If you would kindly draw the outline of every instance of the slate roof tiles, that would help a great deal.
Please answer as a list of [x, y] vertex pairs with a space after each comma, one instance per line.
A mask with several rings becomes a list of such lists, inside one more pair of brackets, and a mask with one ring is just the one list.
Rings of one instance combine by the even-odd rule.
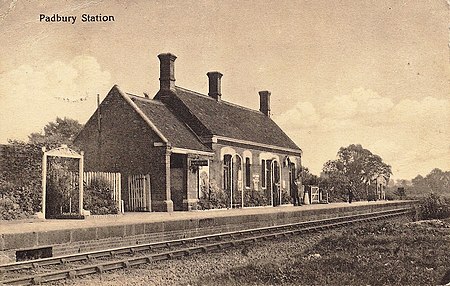
[[252, 142], [297, 150], [301, 150], [282, 130], [273, 120], [259, 111], [253, 110], [230, 103], [222, 100], [218, 101], [208, 96], [179, 87], [175, 87], [175, 94], [187, 107], [196, 118], [208, 129], [205, 133]]
[[162, 102], [133, 95], [127, 94], [136, 105], [168, 140], [172, 145], [174, 147], [182, 148], [200, 151], [211, 152], [213, 151], [201, 143], [197, 137], [186, 124], [180, 121]]

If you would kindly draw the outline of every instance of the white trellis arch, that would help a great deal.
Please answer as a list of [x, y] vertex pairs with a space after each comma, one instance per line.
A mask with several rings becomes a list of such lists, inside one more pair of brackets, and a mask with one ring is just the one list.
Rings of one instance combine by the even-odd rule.
[[[233, 197], [235, 191], [236, 193], [240, 191], [241, 195], [241, 208], [245, 207], [244, 206], [244, 202], [243, 183], [243, 161], [242, 156], [237, 153], [236, 153], [232, 155], [231, 160], [232, 164], [231, 165], [231, 178], [232, 176], [231, 185], [231, 203], [230, 207], [233, 208], [233, 204], [234, 202]], [[239, 178], [239, 169], [237, 171], [236, 170], [238, 178], [234, 178], [235, 172], [234, 167], [235, 169], [235, 165], [240, 169], [241, 174], [241, 178]], [[236, 184], [237, 188], [238, 189], [234, 190], [234, 184]], [[236, 162], [239, 158], [239, 167]], [[239, 186], [239, 182], [241, 179], [241, 186]]]
[[[281, 185], [282, 172], [282, 163], [279, 156], [270, 152], [261, 152], [259, 156], [259, 161], [261, 165], [263, 160], [269, 161], [270, 160], [271, 161], [270, 166], [271, 185], [265, 187], [270, 189], [270, 195], [271, 205], [274, 206], [274, 190], [273, 186], [274, 186], [275, 175], [274, 171], [275, 161], [278, 166], [278, 174], [280, 182], [279, 182]], [[280, 184], [278, 187], [278, 195], [279, 197], [277, 203], [281, 204], [281, 186]]]
[[47, 151], [45, 147], [42, 147], [43, 154], [42, 163], [42, 215], [45, 219], [46, 209], [46, 187], [47, 165], [47, 157], [55, 157], [70, 158], [79, 159], [79, 214], [83, 216], [83, 180], [84, 158], [84, 152], [81, 150], [80, 154], [75, 151], [71, 149], [66, 145], [61, 145], [60, 147]]

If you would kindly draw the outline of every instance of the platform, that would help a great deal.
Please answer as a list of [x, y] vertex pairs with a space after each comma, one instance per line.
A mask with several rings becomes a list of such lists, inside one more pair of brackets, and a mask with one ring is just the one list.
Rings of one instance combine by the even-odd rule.
[[0, 264], [15, 261], [17, 252], [40, 249], [44, 249], [53, 256], [84, 252], [88, 251], [174, 239], [231, 231], [262, 227], [319, 219], [402, 208], [412, 205], [413, 201], [380, 201], [376, 202], [365, 202], [319, 204], [296, 206], [260, 207], [252, 208], [163, 213], [127, 213], [123, 215], [94, 216], [83, 220], [37, 220], [0, 222]]

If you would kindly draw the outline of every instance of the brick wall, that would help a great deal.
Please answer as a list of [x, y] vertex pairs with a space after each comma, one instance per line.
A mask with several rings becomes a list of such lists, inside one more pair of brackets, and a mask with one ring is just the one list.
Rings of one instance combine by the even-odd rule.
[[[284, 159], [287, 155], [296, 162], [296, 170], [298, 170], [301, 165], [301, 161], [300, 157], [291, 155], [287, 152], [283, 154], [282, 150], [277, 152], [273, 150], [269, 152], [264, 148], [258, 149], [252, 146], [240, 144], [233, 145], [222, 143], [217, 143], [213, 144], [213, 149], [215, 153], [214, 158], [211, 162], [210, 173], [210, 179], [217, 183], [220, 188], [223, 188], [223, 155], [221, 151], [223, 147], [228, 147], [241, 157], [244, 165], [243, 174], [243, 178], [244, 190], [256, 190], [253, 181], [253, 176], [255, 175], [259, 176], [259, 182], [257, 185], [257, 190], [263, 192], [270, 193], [267, 188], [263, 189], [262, 183], [261, 164], [261, 154], [266, 154], [270, 153], [277, 157], [281, 169], [280, 184], [280, 188], [284, 191], [290, 194], [289, 167], [284, 165]], [[251, 157], [250, 188], [245, 188], [245, 157], [250, 151]]]
[[270, 213], [252, 214], [233, 216], [224, 214], [220, 217], [194, 218], [174, 221], [148, 222], [111, 226], [102, 226], [87, 228], [59, 230], [55, 231], [25, 233], [17, 234], [1, 234], [0, 239], [0, 261], [11, 261], [15, 259], [15, 251], [52, 246], [54, 256], [111, 248], [116, 247], [155, 242], [172, 239], [177, 239], [230, 231], [240, 230], [278, 225], [312, 220], [359, 214], [377, 211], [390, 210], [411, 206], [415, 202], [400, 202], [396, 203], [377, 204], [358, 206], [349, 205], [345, 207], [303, 210], [299, 208], [293, 211]]
[[[154, 147], [154, 143], [162, 141], [154, 131], [150, 128], [121, 96], [114, 87], [100, 106], [101, 120], [99, 132], [97, 111], [88, 121], [74, 143], [78, 147], [85, 152], [85, 171], [120, 172], [124, 178], [122, 190], [127, 190], [127, 176], [134, 174], [150, 174], [152, 197], [152, 209], [156, 211], [165, 211], [170, 209], [170, 190], [168, 186], [170, 180], [168, 171], [170, 163], [166, 146]], [[122, 198], [127, 199], [127, 195], [125, 192]]]

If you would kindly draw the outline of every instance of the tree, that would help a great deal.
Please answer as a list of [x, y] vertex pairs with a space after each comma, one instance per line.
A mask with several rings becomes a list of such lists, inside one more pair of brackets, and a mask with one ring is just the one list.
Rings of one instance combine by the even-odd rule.
[[433, 193], [440, 195], [450, 196], [450, 171], [442, 171], [441, 169], [435, 168], [428, 174], [424, 177], [418, 174], [414, 179], [411, 180], [411, 185], [408, 191], [410, 193], [414, 196], [423, 196], [424, 194]]
[[331, 202], [336, 201], [345, 201], [348, 196], [349, 180], [342, 170], [344, 168], [341, 162], [337, 160], [330, 160], [325, 163], [323, 168], [323, 172], [321, 175], [322, 187], [327, 191], [329, 195], [329, 199]]
[[425, 178], [426, 183], [431, 191], [435, 193], [441, 194], [446, 192], [450, 192], [450, 171], [444, 172], [441, 169], [435, 168], [428, 174]]
[[360, 145], [351, 144], [347, 147], [341, 147], [337, 154], [338, 159], [328, 161], [324, 164], [323, 171], [329, 181], [329, 186], [331, 193], [338, 197], [345, 198], [350, 189], [356, 199], [368, 198], [368, 187], [371, 181], [380, 176], [384, 176], [388, 182], [392, 173], [391, 166], [384, 163], [381, 157], [364, 148]]
[[300, 171], [300, 177], [302, 180], [302, 184], [305, 185], [318, 185], [319, 183], [319, 177], [315, 175], [310, 172], [308, 167], [302, 167]]
[[1, 145], [0, 168], [0, 204], [5, 204], [8, 206], [6, 210], [0, 206], [0, 219], [13, 219], [27, 216], [40, 209], [41, 199], [40, 193], [42, 174], [42, 152], [41, 147], [45, 146], [49, 149], [57, 147], [61, 144], [66, 144], [70, 145], [72, 141], [81, 129], [82, 125], [77, 121], [72, 119], [66, 118], [62, 119], [58, 117], [55, 122], [49, 122], [44, 128], [44, 134], [38, 133], [33, 133], [29, 135], [29, 142], [24, 142], [16, 140], [9, 140], [7, 145]]
[[50, 122], [44, 126], [44, 134], [40, 133], [33, 133], [28, 136], [29, 140], [29, 143], [39, 145], [57, 145], [64, 144], [71, 145], [74, 139], [84, 126], [76, 120], [64, 117], [64, 119], [57, 117], [55, 122]]

